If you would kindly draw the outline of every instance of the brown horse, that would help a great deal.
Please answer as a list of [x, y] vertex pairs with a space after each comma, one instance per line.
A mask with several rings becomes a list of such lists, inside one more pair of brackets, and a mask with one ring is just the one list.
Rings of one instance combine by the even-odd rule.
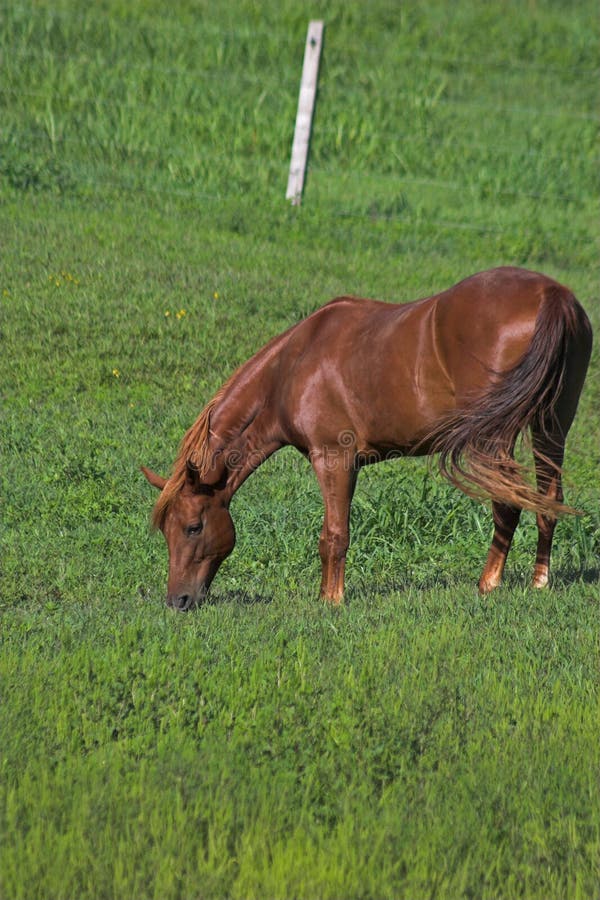
[[[321, 596], [337, 604], [343, 597], [345, 559], [349, 541], [349, 512], [358, 472], [363, 465], [396, 456], [439, 453], [441, 473], [470, 496], [491, 499], [495, 533], [478, 587], [483, 594], [499, 585], [508, 551], [522, 508], [537, 513], [538, 542], [533, 585], [540, 588], [548, 583], [550, 551], [557, 514], [575, 511], [562, 504], [561, 471], [566, 436], [573, 420], [591, 353], [592, 337], [589, 319], [571, 292], [546, 276], [515, 268], [501, 268], [477, 274], [433, 297], [401, 305], [350, 297], [337, 298], [271, 341], [231, 376], [185, 435], [169, 480], [143, 468], [149, 482], [161, 490], [153, 515], [154, 524], [163, 531], [169, 550], [168, 605], [185, 611], [203, 600], [219, 566], [235, 546], [235, 531], [228, 509], [233, 494], [259, 465], [281, 447], [292, 444], [311, 461], [324, 498], [325, 514], [319, 545], [322, 568]], [[512, 455], [518, 435], [530, 429], [538, 489], [530, 484]]]

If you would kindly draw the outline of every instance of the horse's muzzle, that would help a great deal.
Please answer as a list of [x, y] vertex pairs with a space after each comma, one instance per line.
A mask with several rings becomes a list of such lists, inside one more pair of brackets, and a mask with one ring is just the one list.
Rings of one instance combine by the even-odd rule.
[[167, 596], [167, 606], [179, 612], [186, 612], [195, 608], [202, 603], [206, 596], [208, 588], [204, 588], [195, 594], [176, 594]]

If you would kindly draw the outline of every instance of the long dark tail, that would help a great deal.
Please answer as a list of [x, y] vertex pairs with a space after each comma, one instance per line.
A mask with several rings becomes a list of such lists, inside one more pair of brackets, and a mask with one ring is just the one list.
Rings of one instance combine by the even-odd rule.
[[[454, 411], [437, 423], [426, 438], [432, 452], [439, 452], [439, 468], [444, 477], [464, 492], [477, 499], [492, 499], [520, 508], [529, 509], [553, 518], [565, 513], [576, 514], [576, 510], [539, 492], [528, 480], [529, 470], [515, 460], [512, 455], [518, 436], [531, 427], [544, 432], [550, 440], [564, 442], [561, 426], [556, 415], [556, 405], [565, 381], [569, 341], [580, 333], [586, 315], [576, 300], [564, 287], [552, 285], [547, 288], [539, 310], [531, 343], [523, 358], [511, 369], [501, 375], [485, 393], [462, 410]], [[560, 474], [560, 467], [544, 457]], [[534, 447], [534, 455], [542, 456]]]

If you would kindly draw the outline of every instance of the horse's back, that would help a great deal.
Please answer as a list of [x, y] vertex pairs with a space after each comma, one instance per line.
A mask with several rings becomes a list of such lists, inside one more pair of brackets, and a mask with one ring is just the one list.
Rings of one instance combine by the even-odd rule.
[[353, 297], [339, 297], [322, 307], [290, 331], [279, 364], [281, 404], [296, 435], [303, 433], [325, 441], [334, 431], [353, 430], [367, 449], [375, 442], [409, 449], [431, 422], [486, 389], [494, 377], [516, 365], [525, 354], [533, 338], [540, 307], [550, 295], [567, 309], [577, 303], [568, 289], [544, 275], [522, 269], [505, 267], [481, 272], [436, 295], [402, 305]]
[[323, 366], [332, 374], [334, 366], [350, 385], [360, 377], [368, 388], [374, 378], [401, 379], [406, 388], [409, 379], [447, 378], [460, 384], [466, 380], [473, 388], [483, 377], [486, 381], [491, 371], [503, 371], [515, 364], [525, 351], [533, 333], [539, 308], [546, 291], [551, 287], [569, 294], [568, 290], [546, 276], [516, 268], [504, 267], [476, 274], [440, 293], [411, 302], [398, 304], [350, 296], [337, 297], [320, 308], [290, 331], [287, 345], [284, 349], [287, 369], [315, 373]]

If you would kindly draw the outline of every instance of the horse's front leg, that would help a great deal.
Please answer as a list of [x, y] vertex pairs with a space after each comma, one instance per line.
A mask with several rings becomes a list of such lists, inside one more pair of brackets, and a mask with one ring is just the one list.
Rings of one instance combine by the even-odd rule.
[[357, 477], [357, 471], [348, 455], [325, 450], [317, 455], [311, 455], [311, 461], [319, 482], [325, 506], [325, 516], [319, 542], [319, 549], [322, 565], [321, 598], [336, 605], [343, 601], [346, 552], [349, 545], [349, 529], [350, 507]]

